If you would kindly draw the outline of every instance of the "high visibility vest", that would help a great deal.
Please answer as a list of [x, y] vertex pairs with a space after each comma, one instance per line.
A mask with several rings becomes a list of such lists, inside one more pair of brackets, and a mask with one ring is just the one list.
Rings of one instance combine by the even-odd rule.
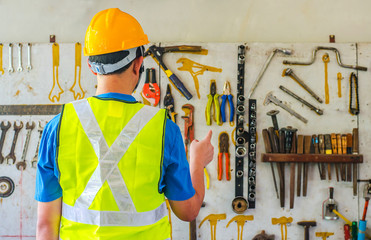
[[146, 239], [157, 240], [170, 239], [170, 228], [164, 195], [158, 192], [158, 184], [161, 179], [166, 111], [138, 103], [126, 102], [115, 99], [101, 99], [97, 97], [93, 97], [77, 101], [65, 105], [61, 114], [57, 140], [57, 163], [59, 171], [59, 179], [63, 194], [62, 213], [60, 231], [60, 238], [64, 240], [107, 239]]

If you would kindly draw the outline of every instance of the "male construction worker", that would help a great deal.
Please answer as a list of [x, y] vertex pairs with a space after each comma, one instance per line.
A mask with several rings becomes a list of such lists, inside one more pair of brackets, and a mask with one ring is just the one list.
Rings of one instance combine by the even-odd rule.
[[65, 104], [62, 113], [53, 118], [45, 127], [40, 145], [35, 197], [38, 203], [37, 239], [51, 240], [56, 239], [94, 239], [157, 240], [170, 239], [170, 227], [165, 200], [165, 195], [169, 200], [172, 210], [182, 220], [191, 221], [197, 216], [204, 197], [204, 182], [203, 169], [212, 160], [214, 149], [210, 142], [212, 131], [201, 141], [194, 140], [190, 147], [190, 165], [187, 161], [180, 129], [168, 118], [165, 110], [138, 104], [131, 95], [138, 84], [143, 68], [143, 45], [147, 44], [148, 40], [139, 23], [132, 16], [117, 9], [109, 9], [98, 13], [92, 20], [86, 33], [84, 53], [89, 57], [89, 67], [97, 76], [98, 82], [96, 96]]

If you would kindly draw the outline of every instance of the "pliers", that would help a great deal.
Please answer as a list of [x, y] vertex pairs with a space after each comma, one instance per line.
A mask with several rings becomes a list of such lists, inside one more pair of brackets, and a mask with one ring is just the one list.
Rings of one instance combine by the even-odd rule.
[[212, 122], [211, 117], [211, 107], [213, 107], [213, 109], [214, 115], [213, 113], [214, 121], [218, 122], [217, 123], [217, 125], [221, 125], [220, 118], [220, 111], [219, 98], [219, 94], [216, 93], [216, 84], [215, 80], [211, 80], [210, 83], [210, 94], [207, 95], [208, 99], [208, 100], [205, 113], [206, 119], [206, 124], [210, 126]]
[[221, 107], [221, 111], [222, 121], [225, 122], [226, 122], [225, 106], [226, 104], [227, 99], [228, 99], [230, 112], [230, 121], [229, 119], [230, 126], [233, 126], [234, 124], [233, 120], [234, 116], [234, 112], [233, 97], [231, 94], [231, 89], [229, 81], [226, 81], [224, 84], [222, 99]]
[[170, 83], [169, 85], [168, 83], [167, 87], [166, 94], [164, 98], [164, 105], [165, 107], [168, 111], [170, 115], [171, 119], [175, 124], [176, 122], [176, 118], [175, 118], [177, 114], [174, 110], [174, 99], [171, 93]]
[[219, 135], [219, 145], [218, 164], [218, 180], [220, 181], [222, 180], [223, 166], [223, 156], [224, 154], [226, 159], [225, 162], [226, 179], [229, 181], [231, 179], [230, 168], [230, 164], [229, 145], [229, 135], [225, 132], [221, 132]]
[[148, 101], [152, 106], [157, 106], [159, 102], [160, 98], [160, 89], [156, 81], [155, 70], [154, 68], [149, 69], [148, 67], [146, 70], [146, 78], [141, 94], [143, 98], [144, 99]]

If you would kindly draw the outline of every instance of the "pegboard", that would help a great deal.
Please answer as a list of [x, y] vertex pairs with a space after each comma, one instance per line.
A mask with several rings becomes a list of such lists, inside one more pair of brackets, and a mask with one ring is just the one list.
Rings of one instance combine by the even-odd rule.
[[[257, 101], [257, 157], [256, 208], [247, 210], [244, 215], [254, 215], [254, 220], [245, 223], [243, 235], [243, 239], [251, 239], [262, 230], [281, 239], [280, 226], [272, 225], [271, 218], [284, 216], [293, 218], [293, 222], [288, 228], [288, 239], [303, 239], [304, 229], [295, 223], [304, 220], [317, 220], [317, 227], [311, 229], [312, 240], [317, 232], [332, 232], [336, 234], [328, 239], [342, 239], [344, 222], [340, 219], [336, 221], [322, 221], [322, 203], [328, 196], [328, 187], [333, 186], [335, 190], [334, 198], [338, 201], [340, 212], [352, 221], [359, 219], [364, 203], [362, 195], [352, 196], [352, 182], [338, 182], [334, 179], [321, 181], [318, 174], [317, 165], [309, 164], [308, 197], [296, 197], [294, 209], [289, 209], [289, 166], [286, 167], [286, 208], [281, 208], [274, 189], [269, 163], [262, 163], [259, 156], [265, 152], [261, 133], [262, 129], [272, 126], [271, 119], [266, 114], [269, 110], [276, 109], [280, 111], [277, 117], [280, 127], [291, 126], [298, 129], [298, 134], [304, 135], [338, 133], [351, 133], [353, 128], [358, 127], [360, 135], [360, 153], [364, 155], [364, 163], [360, 165], [359, 172], [361, 178], [371, 178], [371, 165], [367, 158], [371, 151], [367, 146], [371, 143], [371, 139], [367, 133], [370, 129], [369, 105], [371, 100], [367, 89], [371, 89], [370, 72], [358, 72], [359, 83], [360, 115], [354, 117], [348, 113], [349, 93], [349, 75], [354, 70], [339, 67], [333, 51], [319, 51], [313, 64], [309, 66], [287, 66], [282, 64], [283, 60], [309, 61], [315, 46], [329, 46], [338, 48], [343, 63], [369, 67], [371, 60], [371, 44], [363, 44], [308, 43], [302, 44], [246, 43], [193, 43], [209, 51], [207, 55], [202, 55], [183, 53], [166, 53], [163, 59], [168, 68], [176, 74], [193, 96], [189, 102], [171, 86], [177, 115], [177, 123], [183, 135], [184, 127], [182, 105], [188, 103], [194, 105], [195, 138], [201, 140], [211, 128], [213, 132], [212, 143], [215, 148], [214, 159], [207, 167], [210, 177], [210, 189], [205, 191], [205, 206], [201, 209], [196, 221], [198, 239], [210, 239], [210, 226], [207, 221], [198, 229], [199, 224], [207, 215], [225, 213], [228, 218], [217, 222], [216, 239], [237, 239], [237, 224], [232, 222], [227, 229], [227, 222], [235, 216], [231, 206], [234, 195], [234, 185], [235, 147], [232, 143], [231, 136], [234, 128], [227, 123], [218, 127], [214, 121], [210, 127], [206, 125], [205, 112], [210, 86], [210, 80], [216, 80], [217, 94], [222, 94], [224, 82], [229, 80], [236, 107], [237, 49], [240, 44], [246, 45], [245, 80], [245, 96], [246, 96], [267, 58], [275, 48], [293, 49], [293, 55], [287, 56], [277, 53], [272, 60], [253, 96]], [[33, 44], [31, 49], [32, 55], [32, 70], [12, 73], [7, 73], [8, 61], [8, 47], [4, 42], [3, 57], [3, 64], [5, 72], [0, 78], [2, 83], [0, 104], [63, 104], [74, 100], [73, 93], [69, 90], [74, 83], [75, 55], [75, 44], [60, 44], [59, 80], [63, 91], [59, 102], [51, 102], [48, 97], [53, 85], [52, 64], [52, 44]], [[0, 167], [0, 175], [12, 178], [16, 186], [13, 194], [9, 198], [0, 199], [0, 219], [8, 219], [0, 224], [0, 239], [35, 239], [37, 206], [37, 202], [33, 199], [36, 169], [29, 166], [29, 162], [35, 152], [39, 134], [33, 129], [27, 156], [27, 168], [23, 171], [16, 170], [16, 165], [3, 163]], [[322, 55], [326, 52], [331, 56], [328, 66], [330, 104], [316, 102], [306, 91], [290, 78], [281, 76], [283, 69], [289, 67], [311, 88], [324, 100], [324, 66]], [[222, 181], [217, 180], [218, 135], [225, 130], [230, 136], [231, 181], [225, 181], [225, 174]], [[177, 70], [182, 66], [177, 60], [182, 57], [212, 67], [221, 68], [222, 72], [206, 71], [198, 77], [200, 88], [200, 98], [198, 100], [191, 73]], [[95, 76], [91, 73], [86, 64], [87, 58], [82, 55], [81, 85], [86, 97], [94, 95], [96, 88]], [[306, 124], [297, 119], [282, 109], [272, 104], [262, 105], [266, 96], [271, 90], [276, 97], [309, 120]], [[147, 57], [144, 64], [146, 68], [155, 68], [158, 82], [161, 88], [161, 101], [158, 107], [163, 107], [163, 100], [168, 82], [167, 77], [151, 57]], [[173, 239], [189, 239], [188, 223], [180, 221], [172, 213]], [[279, 89], [281, 84], [322, 110], [324, 114], [320, 116]], [[0, 121], [21, 121], [25, 123], [29, 121], [39, 122], [43, 125], [54, 116], [2, 116]], [[17, 161], [21, 158], [27, 131], [23, 128], [19, 134], [16, 150]], [[9, 153], [14, 132], [12, 127], [7, 134], [2, 153], [5, 155]], [[341, 83], [342, 97], [337, 96], [337, 75], [339, 71], [344, 78]], [[137, 100], [142, 101], [140, 94], [145, 77], [143, 73], [142, 79], [134, 95]], [[14, 69], [18, 67], [17, 47], [14, 43], [13, 56]], [[22, 60], [24, 70], [27, 62], [26, 44], [24, 43]], [[161, 46], [180, 45], [184, 43], [154, 43]], [[245, 164], [245, 185], [247, 181], [247, 164]], [[364, 187], [360, 184], [359, 191]]]

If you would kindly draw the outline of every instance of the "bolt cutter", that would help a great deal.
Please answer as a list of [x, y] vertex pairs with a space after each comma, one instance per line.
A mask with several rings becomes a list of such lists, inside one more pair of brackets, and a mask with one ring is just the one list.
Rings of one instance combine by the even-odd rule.
[[153, 106], [157, 106], [159, 102], [160, 98], [160, 89], [156, 81], [155, 70], [154, 68], [149, 69], [148, 67], [146, 70], [146, 79], [141, 93], [142, 97], [146, 100]]

